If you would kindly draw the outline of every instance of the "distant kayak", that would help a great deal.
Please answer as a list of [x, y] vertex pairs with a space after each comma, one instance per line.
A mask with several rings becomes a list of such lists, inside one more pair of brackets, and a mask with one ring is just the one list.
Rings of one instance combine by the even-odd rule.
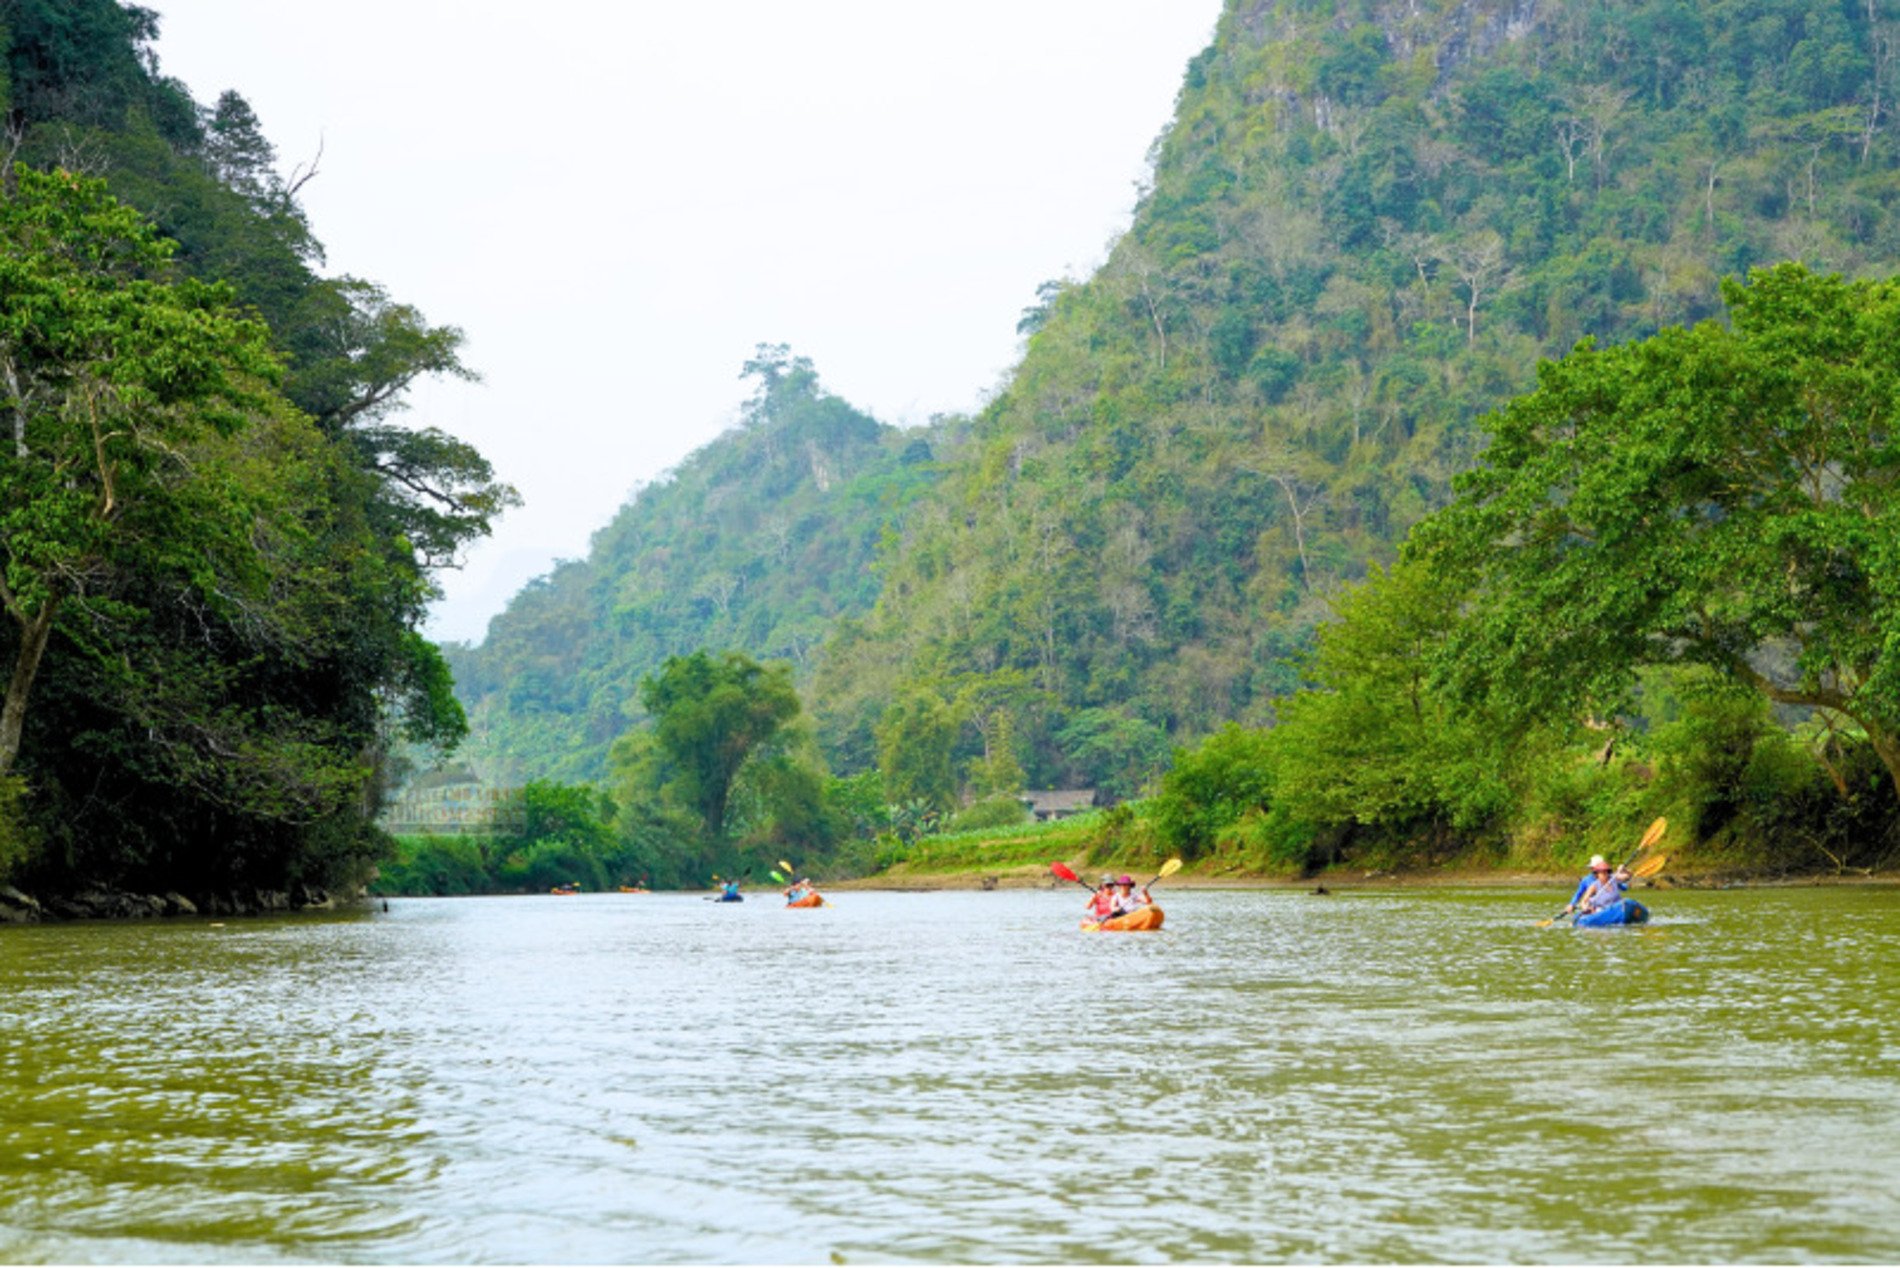
[[728, 902], [744, 902], [744, 895], [736, 894], [723, 894], [710, 900], [723, 903]]
[[1647, 908], [1635, 900], [1626, 898], [1591, 913], [1579, 915], [1574, 920], [1576, 927], [1591, 928], [1643, 924], [1648, 922], [1650, 914]]
[[639, 887], [627, 887], [623, 886], [618, 889], [618, 893], [627, 894], [647, 894], [651, 892], [648, 889]]
[[576, 895], [582, 892], [578, 887], [572, 886], [558, 886], [550, 889], [550, 893], [556, 895], [569, 896]]
[[1097, 931], [1110, 932], [1159, 930], [1163, 925], [1164, 911], [1156, 905], [1148, 904], [1130, 913], [1101, 922], [1085, 921], [1080, 926], [1083, 932]]
[[812, 908], [824, 906], [826, 901], [818, 892], [812, 891], [795, 900], [791, 900], [786, 903], [787, 908]]

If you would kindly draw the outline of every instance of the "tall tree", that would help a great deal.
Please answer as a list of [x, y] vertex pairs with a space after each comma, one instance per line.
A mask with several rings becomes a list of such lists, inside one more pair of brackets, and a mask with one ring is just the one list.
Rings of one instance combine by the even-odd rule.
[[762, 664], [740, 652], [726, 652], [715, 658], [702, 650], [687, 656], [668, 657], [658, 674], [642, 680], [640, 699], [655, 720], [654, 734], [671, 767], [671, 785], [699, 816], [709, 844], [723, 841], [734, 780], [750, 757], [776, 739], [801, 710], [788, 664]]
[[265, 327], [232, 312], [228, 289], [167, 275], [171, 246], [94, 180], [22, 170], [0, 208], [0, 403], [10, 432], [7, 459], [0, 468], [0, 602], [18, 632], [0, 720], [0, 775], [10, 770], [19, 752], [31, 691], [57, 618], [109, 591], [114, 577], [129, 570], [165, 571], [219, 599], [217, 575], [178, 564], [197, 542], [240, 529], [245, 505], [188, 498], [199, 476], [193, 453], [207, 438], [243, 429], [248, 410], [270, 407], [265, 382], [276, 373]]
[[1900, 785], [1900, 282], [1850, 282], [1787, 264], [1723, 286], [1733, 326], [1709, 322], [1605, 351], [1586, 344], [1564, 360], [1540, 367], [1539, 387], [1496, 414], [1483, 466], [1459, 479], [1457, 502], [1415, 528], [1409, 551], [1471, 587], [1469, 613], [1447, 645], [1442, 670], [1462, 693], [1523, 717], [1616, 711], [1625, 701], [1636, 669], [1649, 664], [1707, 665], [1785, 705], [1807, 706], [1851, 721]]

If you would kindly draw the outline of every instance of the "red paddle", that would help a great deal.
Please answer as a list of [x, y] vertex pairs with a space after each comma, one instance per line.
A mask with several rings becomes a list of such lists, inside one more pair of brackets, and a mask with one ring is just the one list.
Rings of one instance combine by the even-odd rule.
[[1059, 879], [1074, 882], [1093, 893], [1096, 888], [1084, 881], [1068, 866], [1060, 862], [1054, 862], [1050, 864], [1050, 871]]

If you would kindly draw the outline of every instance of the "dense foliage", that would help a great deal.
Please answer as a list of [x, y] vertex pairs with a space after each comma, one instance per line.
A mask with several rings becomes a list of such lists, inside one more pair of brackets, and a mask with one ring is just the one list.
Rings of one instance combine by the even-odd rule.
[[868, 612], [879, 589], [872, 561], [907, 507], [937, 479], [932, 442], [943, 434], [906, 434], [880, 424], [822, 389], [812, 363], [780, 346], [761, 346], [743, 372], [757, 387], [736, 428], [636, 495], [595, 538], [587, 560], [565, 562], [521, 592], [492, 623], [482, 645], [447, 649], [473, 726], [467, 753], [489, 778], [505, 783], [531, 775], [600, 779], [606, 775], [608, 746], [644, 715], [635, 685], [668, 659], [711, 646], [786, 661], [803, 673], [838, 619]]
[[1343, 843], [1408, 861], [1463, 854], [1478, 839], [1535, 857], [1542, 843], [1579, 855], [1578, 839], [1632, 832], [1651, 812], [1669, 810], [1683, 836], [1758, 867], [1873, 867], [1900, 853], [1892, 688], [1900, 475], [1895, 284], [1815, 276], [1789, 263], [1727, 288], [1732, 322], [1707, 322], [1606, 351], [1587, 345], [1540, 370], [1540, 386], [1485, 420], [1495, 438], [1451, 505], [1416, 526], [1401, 565], [1343, 596], [1308, 669], [1317, 685], [1281, 704], [1278, 723], [1236, 759], [1223, 735], [1181, 757], [1148, 813], [1163, 841], [1194, 854], [1228, 847], [1275, 866], [1307, 867]]
[[422, 374], [460, 374], [459, 337], [358, 279], [319, 276], [321, 252], [249, 106], [235, 92], [204, 108], [155, 68], [156, 15], [106, 0], [10, 0], [0, 11], [8, 179], [0, 219], [7, 249], [0, 295], [0, 409], [10, 461], [0, 479], [7, 622], [0, 630], [0, 661], [11, 669], [0, 769], [12, 764], [0, 825], [0, 861], [20, 883], [56, 888], [99, 882], [185, 891], [358, 879], [388, 844], [373, 824], [395, 741], [453, 745], [467, 725], [438, 651], [414, 631], [434, 590], [429, 569], [447, 560], [514, 497], [471, 448], [433, 429], [396, 426], [406, 387]]
[[[1588, 336], [1615, 345], [1720, 311], [1720, 277], [1789, 256], [1850, 273], [1887, 266], [1900, 246], [1900, 144], [1891, 127], [1896, 29], [1880, 7], [1771, 1], [1509, 4], [1233, 0], [1212, 46], [1192, 64], [1134, 224], [1093, 279], [1045, 288], [1023, 363], [949, 465], [943, 489], [911, 514], [871, 621], [831, 645], [814, 704], [841, 765], [870, 760], [881, 710], [923, 689], [947, 699], [992, 675], [1024, 673], [1043, 695], [1015, 710], [1016, 754], [1032, 786], [1088, 779], [1073, 721], [1103, 708], [1187, 740], [1232, 719], [1269, 722], [1340, 587], [1391, 556], [1411, 525], [1444, 501], [1485, 440], [1477, 418], [1531, 384], [1534, 364]], [[966, 725], [958, 756], [977, 754], [984, 737]]]
[[[763, 384], [742, 426], [634, 500], [584, 563], [565, 565], [518, 600], [481, 648], [457, 653], [492, 773], [595, 775], [614, 736], [644, 723], [632, 685], [670, 654], [734, 647], [796, 663], [826, 764], [876, 781], [900, 838], [974, 800], [1063, 785], [1161, 794], [1128, 832], [1161, 846], [1287, 868], [1343, 857], [1438, 858], [1465, 850], [1611, 843], [1662, 799], [1703, 831], [1807, 862], [1878, 857], [1892, 816], [1885, 648], [1891, 624], [1879, 426], [1851, 420], [1884, 390], [1878, 294], [1833, 283], [1739, 292], [1736, 339], [1721, 332], [1725, 280], [1787, 259], [1852, 278], [1883, 272], [1900, 253], [1900, 138], [1892, 127], [1900, 24], [1881, 0], [1558, 0], [1230, 0], [1212, 45], [1191, 64], [1132, 226], [1093, 278], [1047, 283], [1023, 318], [1023, 363], [980, 415], [912, 439], [889, 434], [816, 388], [809, 366], [770, 352], [749, 368]], [[824, 412], [827, 437], [861, 437], [848, 514], [788, 439]], [[1457, 511], [1433, 521], [1495, 433], [1498, 448]], [[1753, 366], [1699, 400], [1696, 389], [1736, 356]], [[1590, 350], [1539, 377], [1535, 366], [1588, 340]], [[1398, 548], [1421, 520], [1433, 523], [1409, 564]], [[1590, 463], [1589, 488], [1560, 479], [1564, 462]]]

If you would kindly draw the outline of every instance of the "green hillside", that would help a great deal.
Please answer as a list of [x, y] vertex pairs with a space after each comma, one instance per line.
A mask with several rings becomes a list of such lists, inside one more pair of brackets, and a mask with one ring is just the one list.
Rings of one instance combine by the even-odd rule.
[[[1588, 336], [1615, 344], [1720, 312], [1719, 278], [1787, 257], [1852, 275], [1886, 272], [1897, 257], [1894, 27], [1884, 6], [1777, 2], [1346, 3], [1329, 0], [1233, 0], [1210, 47], [1192, 62], [1132, 227], [1094, 278], [1046, 290], [1024, 361], [891, 558], [876, 614], [830, 648], [814, 701], [835, 756], [848, 768], [875, 758], [877, 723], [894, 700], [946, 701], [1004, 690], [1018, 758], [1032, 784], [1099, 779], [1098, 737], [1119, 727], [1190, 739], [1229, 719], [1267, 721], [1337, 591], [1382, 560], [1474, 461], [1483, 439], [1474, 420], [1532, 383], [1534, 365]], [[965, 725], [958, 752], [975, 757], [993, 730]]]
[[811, 362], [767, 345], [743, 369], [758, 387], [735, 428], [638, 493], [595, 538], [586, 560], [564, 562], [521, 592], [493, 622], [482, 645], [447, 649], [472, 725], [465, 753], [491, 781], [549, 778], [597, 780], [606, 775], [606, 748], [639, 718], [638, 684], [667, 658], [705, 647], [737, 649], [807, 668], [839, 618], [868, 613], [878, 594], [877, 553], [911, 503], [935, 484], [939, 470], [932, 448], [950, 438], [952, 428], [906, 433], [879, 423], [823, 390]]
[[779, 479], [759, 478], [791, 406], [850, 411], [790, 375], [767, 381], [745, 427], [713, 444], [625, 509], [584, 562], [564, 565], [518, 598], [481, 647], [454, 652], [481, 753], [504, 775], [596, 776], [608, 741], [636, 723], [637, 681], [669, 653], [728, 647], [795, 661], [832, 770], [880, 770], [890, 800], [947, 803], [1017, 786], [1095, 786], [1128, 796], [1167, 766], [1169, 752], [1234, 720], [1263, 725], [1306, 679], [1317, 630], [1476, 462], [1487, 438], [1479, 419], [1533, 385], [1536, 365], [1588, 338], [1613, 346], [1723, 313], [1720, 280], [1787, 258], [1852, 276], [1884, 274], [1899, 255], [1894, 15], [1880, 4], [1564, 0], [1546, 4], [1231, 0], [1209, 48], [1192, 61], [1131, 226], [1094, 277], [1046, 284], [1022, 321], [1027, 353], [1003, 391], [978, 417], [928, 440], [930, 464], [905, 437], [863, 442], [861, 469], [826, 492], [808, 482], [794, 444], [779, 447]]

